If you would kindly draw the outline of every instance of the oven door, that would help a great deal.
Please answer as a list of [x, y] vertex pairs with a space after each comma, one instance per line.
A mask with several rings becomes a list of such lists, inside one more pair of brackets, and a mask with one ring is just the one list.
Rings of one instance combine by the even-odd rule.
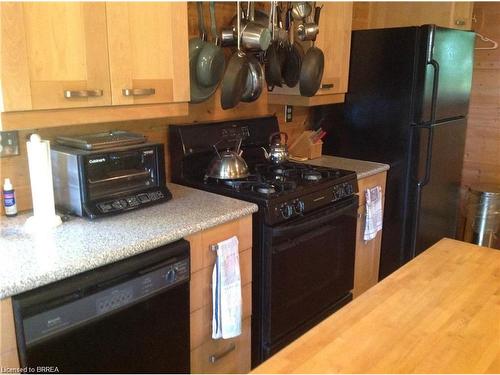
[[271, 355], [352, 299], [351, 291], [353, 287], [358, 196], [355, 196], [345, 201], [336, 203], [305, 215], [297, 219], [275, 227], [267, 227], [265, 231], [266, 236], [264, 254], [270, 254], [265, 257], [264, 290], [266, 307], [264, 315], [269, 314], [264, 320], [265, 357]]

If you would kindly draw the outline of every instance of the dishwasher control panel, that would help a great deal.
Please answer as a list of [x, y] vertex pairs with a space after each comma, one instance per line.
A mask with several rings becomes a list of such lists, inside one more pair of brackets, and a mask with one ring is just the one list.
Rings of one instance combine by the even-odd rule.
[[40, 313], [24, 319], [23, 325], [26, 344], [30, 345], [38, 341], [92, 319], [125, 307], [160, 291], [168, 289], [189, 280], [189, 258], [185, 258], [175, 262], [155, 269], [146, 270], [127, 281], [113, 285], [93, 294], [79, 298], [73, 301]]

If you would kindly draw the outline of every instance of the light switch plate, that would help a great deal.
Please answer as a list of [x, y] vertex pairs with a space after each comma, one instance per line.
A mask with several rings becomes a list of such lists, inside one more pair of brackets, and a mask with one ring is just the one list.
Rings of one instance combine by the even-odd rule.
[[19, 155], [19, 142], [18, 131], [0, 131], [0, 157], [7, 157], [12, 156]]

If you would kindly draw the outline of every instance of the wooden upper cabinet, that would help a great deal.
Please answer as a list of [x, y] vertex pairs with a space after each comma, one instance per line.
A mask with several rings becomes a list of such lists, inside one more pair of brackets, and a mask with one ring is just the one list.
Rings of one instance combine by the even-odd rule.
[[363, 29], [414, 26], [419, 26], [425, 24], [435, 24], [439, 26], [467, 30], [471, 30], [473, 2], [419, 2], [355, 2], [353, 16], [353, 30]]
[[111, 2], [106, 4], [108, 38], [112, 95], [112, 101], [114, 105], [133, 104], [186, 102], [190, 100], [189, 87], [188, 26], [187, 7], [185, 2]]
[[[320, 88], [314, 97], [304, 97], [300, 96], [299, 85], [293, 88], [289, 88], [285, 85], [281, 88], [275, 87], [273, 91], [269, 93], [268, 98], [269, 103], [276, 104], [285, 104], [310, 106], [343, 102], [348, 85], [349, 63], [350, 54], [353, 2], [317, 2], [316, 6], [323, 6], [320, 19], [319, 28], [319, 33], [315, 45], [323, 51], [324, 55], [324, 69], [323, 76]], [[312, 42], [303, 42], [305, 52]]]
[[317, 37], [316, 46], [322, 50], [325, 56], [325, 63], [322, 83], [319, 90], [316, 95], [324, 95], [344, 93], [347, 92], [348, 81], [351, 35], [352, 11], [352, 3], [340, 2], [333, 2], [329, 3], [320, 3], [319, 6], [323, 5], [319, 26], [320, 32]]
[[1, 3], [2, 37], [2, 76], [3, 110], [8, 111], [99, 106], [111, 104], [107, 47], [105, 3], [55, 2]]

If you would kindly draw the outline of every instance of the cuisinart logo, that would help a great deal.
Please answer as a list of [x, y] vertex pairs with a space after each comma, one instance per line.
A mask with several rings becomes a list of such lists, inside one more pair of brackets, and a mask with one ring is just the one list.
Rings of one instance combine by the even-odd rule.
[[105, 162], [106, 160], [105, 156], [100, 158], [90, 159], [88, 161], [89, 164], [93, 164]]

